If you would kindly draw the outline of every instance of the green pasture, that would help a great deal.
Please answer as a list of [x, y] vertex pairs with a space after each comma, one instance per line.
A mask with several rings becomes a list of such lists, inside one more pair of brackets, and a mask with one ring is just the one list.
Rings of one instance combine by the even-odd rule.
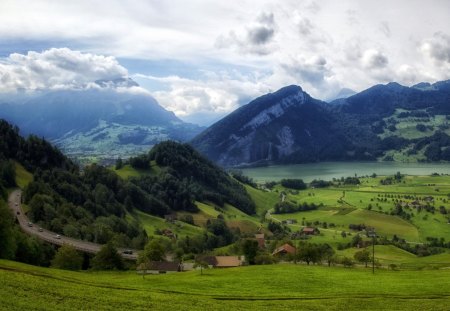
[[375, 275], [371, 274], [370, 269], [314, 266], [287, 264], [206, 270], [202, 276], [199, 271], [160, 275], [149, 275], [144, 278], [133, 272], [74, 272], [35, 267], [8, 261], [0, 260], [0, 288], [2, 295], [0, 302], [0, 309], [7, 310], [174, 310], [355, 310], [447, 310], [450, 303], [450, 270], [397, 271], [377, 270]]
[[189, 224], [184, 222], [179, 221], [175, 221], [174, 223], [167, 222], [163, 219], [137, 210], [134, 211], [134, 215], [138, 220], [146, 231], [148, 235], [155, 235], [156, 230], [170, 229], [174, 233], [180, 236], [190, 235], [190, 236], [199, 234], [203, 232], [202, 228], [195, 226]]
[[33, 175], [24, 168], [20, 163], [16, 162], [15, 162], [16, 182], [18, 186], [22, 189], [28, 185], [32, 180], [33, 182]]

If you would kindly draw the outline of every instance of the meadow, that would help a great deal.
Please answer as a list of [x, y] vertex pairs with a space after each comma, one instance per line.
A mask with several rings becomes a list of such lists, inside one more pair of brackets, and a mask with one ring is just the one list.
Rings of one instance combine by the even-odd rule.
[[208, 269], [201, 276], [199, 271], [195, 271], [172, 274], [139, 276], [134, 272], [74, 272], [36, 267], [0, 259], [0, 273], [2, 298], [0, 302], [0, 309], [9, 310], [124, 310], [226, 310], [406, 310], [447, 310], [450, 303], [450, 270], [399, 271], [377, 270], [373, 276], [370, 269], [314, 266], [287, 264], [267, 266], [252, 266], [228, 269]]

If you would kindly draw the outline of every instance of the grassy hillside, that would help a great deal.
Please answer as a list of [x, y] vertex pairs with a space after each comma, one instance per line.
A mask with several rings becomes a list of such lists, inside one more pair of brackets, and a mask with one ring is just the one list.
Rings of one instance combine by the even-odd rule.
[[[381, 183], [387, 179], [386, 175], [373, 178], [360, 178], [360, 185], [346, 185], [339, 181], [335, 182], [331, 187], [315, 189], [310, 188], [302, 191], [296, 192], [278, 185], [274, 189], [275, 193], [286, 193], [285, 200], [298, 203], [313, 203], [320, 206], [317, 210], [284, 214], [271, 214], [276, 220], [296, 219], [298, 224], [291, 225], [292, 230], [296, 230], [308, 223], [333, 223], [335, 227], [324, 228], [323, 224], [318, 224], [325, 235], [330, 231], [335, 231], [330, 242], [342, 238], [338, 235], [343, 231], [349, 231], [349, 224], [364, 224], [375, 228], [379, 235], [391, 238], [395, 235], [412, 242], [425, 242], [427, 237], [448, 238], [450, 234], [450, 227], [448, 214], [441, 213], [441, 206], [450, 212], [450, 176], [405, 176], [399, 181], [394, 181], [387, 185]], [[409, 220], [395, 212], [396, 204], [409, 204], [402, 210], [410, 216]], [[411, 205], [414, 201], [419, 203], [423, 208], [419, 210]], [[427, 206], [435, 211], [426, 211]]]
[[0, 309], [17, 310], [31, 309], [66, 310], [93, 309], [98, 310], [121, 309], [182, 310], [325, 310], [434, 310], [447, 310], [450, 303], [450, 270], [428, 270], [411, 273], [410, 271], [377, 271], [375, 275], [371, 274], [369, 269], [351, 269], [296, 265], [256, 266], [232, 269], [207, 270], [202, 277], [198, 271], [164, 275], [150, 275], [143, 278], [134, 272], [73, 272], [42, 268], [1, 260], [0, 264], [1, 292]]
[[16, 182], [19, 187], [23, 189], [24, 188], [33, 180], [33, 175], [23, 167], [20, 163], [16, 162], [15, 162]]

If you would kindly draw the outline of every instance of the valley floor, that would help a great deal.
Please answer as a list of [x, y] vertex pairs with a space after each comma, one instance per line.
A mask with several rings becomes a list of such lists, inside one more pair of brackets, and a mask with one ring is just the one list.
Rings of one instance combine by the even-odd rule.
[[377, 270], [373, 276], [369, 269], [359, 268], [348, 269], [339, 267], [326, 267], [284, 264], [269, 266], [253, 266], [221, 270], [217, 269], [204, 271], [203, 275], [196, 271], [175, 274], [139, 276], [134, 272], [74, 272], [36, 267], [0, 259], [0, 289], [2, 296], [0, 303], [0, 310], [144, 310], [337, 310], [447, 310], [450, 303], [450, 270], [397, 271]]

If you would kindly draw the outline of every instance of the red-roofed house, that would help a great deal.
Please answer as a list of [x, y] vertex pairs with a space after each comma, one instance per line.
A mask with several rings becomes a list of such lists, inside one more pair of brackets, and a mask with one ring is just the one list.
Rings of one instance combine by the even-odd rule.
[[296, 248], [292, 246], [291, 245], [286, 243], [286, 244], [283, 245], [275, 249], [273, 253], [271, 254], [274, 256], [278, 256], [283, 255], [290, 254], [294, 255], [296, 252]]

